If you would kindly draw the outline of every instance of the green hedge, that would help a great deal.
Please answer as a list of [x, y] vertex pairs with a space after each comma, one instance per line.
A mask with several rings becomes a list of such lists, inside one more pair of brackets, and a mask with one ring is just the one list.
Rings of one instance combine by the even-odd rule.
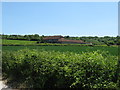
[[42, 50], [40, 51], [34, 50], [24, 49], [22, 50], [21, 50], [13, 52], [3, 52], [3, 61], [2, 59], [3, 67], [3, 77], [7, 78], [8, 82], [12, 83], [14, 83], [10, 85], [14, 85], [11, 87], [18, 88], [65, 88], [117, 88], [118, 83], [115, 80], [116, 76], [115, 78], [117, 64], [117, 60], [118, 60], [116, 56], [110, 56], [108, 52], [104, 52], [98, 51], [88, 52], [80, 54], [78, 54], [70, 52], [64, 52], [46, 51]]

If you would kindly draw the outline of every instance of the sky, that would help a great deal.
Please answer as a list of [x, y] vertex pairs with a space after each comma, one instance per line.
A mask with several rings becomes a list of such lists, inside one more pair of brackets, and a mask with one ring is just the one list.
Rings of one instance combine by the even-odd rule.
[[118, 3], [116, 2], [3, 2], [2, 5], [2, 33], [7, 34], [16, 34], [21, 35], [30, 34], [49, 35], [60, 35], [67, 36], [65, 35], [74, 36], [117, 36], [118, 34]]

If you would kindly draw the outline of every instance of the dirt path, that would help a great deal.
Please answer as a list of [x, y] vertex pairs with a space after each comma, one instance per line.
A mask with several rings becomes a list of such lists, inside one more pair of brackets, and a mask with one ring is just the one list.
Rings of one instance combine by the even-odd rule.
[[0, 90], [3, 88], [7, 88], [9, 87], [2, 82], [4, 81], [0, 81]]

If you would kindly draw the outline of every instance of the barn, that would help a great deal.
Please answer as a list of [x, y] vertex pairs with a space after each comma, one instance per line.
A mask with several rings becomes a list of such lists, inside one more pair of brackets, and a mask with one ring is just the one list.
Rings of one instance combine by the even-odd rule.
[[63, 36], [48, 36], [43, 38], [44, 42], [51, 43], [59, 43], [59, 41], [62, 37], [63, 39]]
[[89, 44], [87, 43], [86, 43], [81, 40], [74, 40], [66, 39], [62, 36], [47, 36], [43, 38], [44, 41], [48, 43], [59, 43], [72, 44]]

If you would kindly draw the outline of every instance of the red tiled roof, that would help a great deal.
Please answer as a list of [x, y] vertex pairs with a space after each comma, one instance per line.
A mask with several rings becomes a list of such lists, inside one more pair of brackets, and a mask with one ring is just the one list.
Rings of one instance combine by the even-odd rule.
[[63, 38], [58, 40], [60, 42], [66, 42], [79, 43], [86, 43], [81, 40], [68, 40]]
[[58, 39], [58, 42], [66, 42], [66, 43], [68, 42], [71, 43], [69, 42], [74, 43], [86, 43], [81, 40], [72, 40], [64, 39], [63, 36], [46, 36], [48, 37], [44, 37], [43, 40]]

